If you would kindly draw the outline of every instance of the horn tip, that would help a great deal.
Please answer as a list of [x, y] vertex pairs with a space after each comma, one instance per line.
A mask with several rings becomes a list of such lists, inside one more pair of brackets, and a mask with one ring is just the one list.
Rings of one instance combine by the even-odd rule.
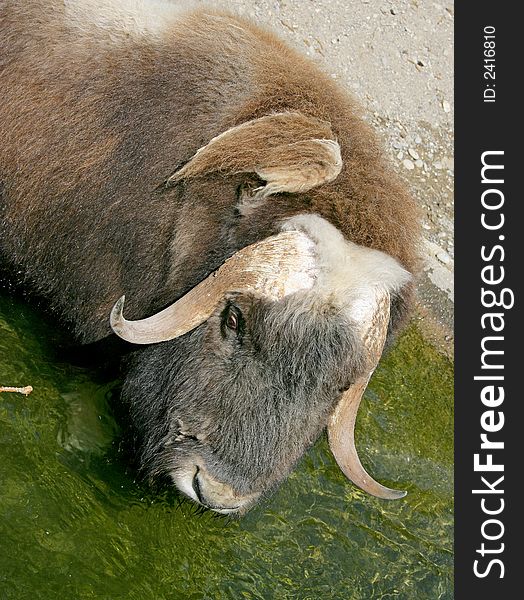
[[370, 478], [370, 481], [366, 480], [361, 480], [353, 478], [349, 479], [361, 489], [372, 496], [385, 500], [398, 500], [405, 497], [407, 495], [407, 491], [389, 488]]
[[387, 495], [381, 496], [385, 499], [392, 500], [397, 500], [403, 498], [407, 495], [407, 491], [399, 490], [388, 489], [387, 491]]
[[125, 301], [125, 294], [117, 300], [112, 309], [110, 315], [110, 321], [111, 327], [114, 331], [120, 325], [123, 319], [123, 309]]

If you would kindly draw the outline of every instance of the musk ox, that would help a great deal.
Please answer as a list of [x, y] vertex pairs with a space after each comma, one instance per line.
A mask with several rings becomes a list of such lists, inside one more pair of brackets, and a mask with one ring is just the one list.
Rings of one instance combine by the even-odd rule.
[[192, 9], [166, 0], [0, 0], [0, 258], [3, 268], [48, 305], [82, 344], [116, 334], [130, 343], [122, 396], [129, 406], [140, 468], [147, 479], [166, 478], [191, 499], [221, 513], [243, 512], [286, 477], [299, 458], [327, 426], [331, 450], [346, 475], [361, 488], [382, 498], [396, 498], [404, 494], [380, 485], [365, 472], [355, 450], [353, 431], [359, 402], [384, 345], [406, 320], [416, 267], [417, 215], [414, 203], [385, 163], [374, 135], [361, 118], [356, 104], [330, 77], [269, 32], [237, 16], [209, 8]]

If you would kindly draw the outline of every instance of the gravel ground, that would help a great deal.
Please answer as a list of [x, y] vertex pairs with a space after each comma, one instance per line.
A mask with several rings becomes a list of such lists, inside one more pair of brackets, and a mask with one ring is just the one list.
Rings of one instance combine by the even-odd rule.
[[454, 255], [453, 232], [453, 41], [454, 7], [451, 1], [435, 2], [424, 0], [219, 0], [213, 4], [226, 7], [251, 18], [256, 22], [268, 25], [294, 46], [314, 59], [335, 79], [339, 80], [365, 107], [368, 119], [377, 130], [395, 168], [406, 181], [423, 210], [425, 269], [419, 285], [419, 304], [418, 317], [422, 329], [436, 345], [448, 355], [452, 353], [453, 302], [453, 261]]

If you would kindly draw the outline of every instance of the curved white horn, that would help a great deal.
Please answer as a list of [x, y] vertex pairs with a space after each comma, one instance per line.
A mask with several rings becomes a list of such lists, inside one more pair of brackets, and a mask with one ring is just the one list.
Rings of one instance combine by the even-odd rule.
[[256, 292], [273, 300], [277, 300], [300, 290], [311, 288], [317, 275], [314, 242], [305, 234], [298, 231], [286, 231], [244, 248], [225, 261], [221, 267], [206, 278], [177, 301], [162, 311], [148, 318], [135, 321], [127, 321], [123, 316], [124, 296], [118, 300], [111, 311], [110, 320], [112, 329], [120, 337], [134, 344], [148, 344], [161, 342], [176, 338], [190, 331], [209, 318], [217, 305], [227, 292], [242, 291]]
[[328, 425], [328, 436], [330, 448], [339, 466], [346, 476], [356, 485], [371, 495], [386, 499], [399, 499], [406, 495], [406, 491], [399, 491], [385, 487], [373, 479], [366, 471], [361, 463], [355, 446], [354, 431], [357, 413], [361, 400], [370, 378], [381, 356], [387, 333], [389, 318], [390, 297], [388, 292], [376, 290], [371, 295], [360, 299], [356, 310], [361, 328], [362, 340], [368, 356], [368, 369], [367, 373], [354, 382], [350, 388], [342, 395]]

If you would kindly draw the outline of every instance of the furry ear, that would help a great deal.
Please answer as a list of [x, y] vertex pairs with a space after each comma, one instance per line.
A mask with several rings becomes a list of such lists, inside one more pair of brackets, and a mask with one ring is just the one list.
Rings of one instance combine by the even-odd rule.
[[238, 125], [213, 138], [207, 145], [199, 149], [190, 161], [167, 180], [167, 185], [173, 185], [182, 180], [213, 172], [222, 172], [231, 174], [249, 172], [255, 173], [267, 184], [256, 190], [255, 199], [261, 199], [280, 192], [303, 192], [333, 180], [339, 175], [342, 167], [340, 148], [328, 123], [296, 112], [283, 112], [268, 115]]

